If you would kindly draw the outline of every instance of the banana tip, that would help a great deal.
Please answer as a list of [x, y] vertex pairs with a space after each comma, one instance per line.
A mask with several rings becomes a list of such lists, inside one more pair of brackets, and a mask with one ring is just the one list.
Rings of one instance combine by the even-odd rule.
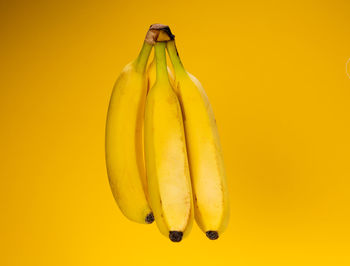
[[181, 241], [183, 236], [183, 232], [179, 231], [170, 231], [169, 233], [169, 237], [171, 241], [175, 242], [179, 242]]
[[207, 230], [206, 235], [210, 240], [215, 240], [219, 238], [219, 235], [217, 231], [208, 231]]
[[150, 213], [146, 216], [145, 221], [147, 224], [150, 224], [154, 222], [154, 216], [152, 212]]

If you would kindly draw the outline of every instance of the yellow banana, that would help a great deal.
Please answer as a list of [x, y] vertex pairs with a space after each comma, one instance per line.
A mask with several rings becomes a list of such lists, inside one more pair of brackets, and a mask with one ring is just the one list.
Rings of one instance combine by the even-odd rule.
[[180, 105], [176, 95], [169, 81], [166, 62], [166, 42], [159, 42], [155, 44], [156, 67], [156, 82], [149, 92], [147, 98], [145, 112], [145, 157], [150, 201], [157, 225], [161, 233], [168, 237], [174, 242], [179, 242], [182, 238], [188, 234], [192, 226], [193, 218], [193, 206], [191, 185], [187, 155], [185, 136]]
[[229, 218], [229, 201], [225, 170], [219, 136], [214, 115], [207, 96], [200, 82], [192, 75], [187, 72], [184, 68], [177, 52], [174, 40], [167, 42], [167, 49], [175, 71], [175, 89], [181, 103], [184, 119], [186, 137], [194, 198], [195, 216], [197, 222], [199, 226], [206, 234], [209, 239], [217, 239], [222, 232], [226, 229]]
[[146, 65], [154, 42], [152, 40], [154, 32], [149, 31], [147, 35], [141, 51], [137, 59], [126, 66], [116, 81], [111, 97], [108, 111], [106, 127], [106, 159], [107, 169], [110, 185], [115, 199], [123, 214], [130, 220], [141, 223], [152, 223], [154, 218], [146, 196], [147, 186], [146, 175], [144, 161], [143, 127], [144, 117], [144, 109], [146, 98], [147, 86]]

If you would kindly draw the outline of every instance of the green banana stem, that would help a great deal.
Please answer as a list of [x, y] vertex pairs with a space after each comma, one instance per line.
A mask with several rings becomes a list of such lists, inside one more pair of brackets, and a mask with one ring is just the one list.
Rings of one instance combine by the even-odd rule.
[[175, 74], [176, 76], [180, 76], [187, 75], [187, 72], [184, 67], [178, 54], [174, 39], [172, 40], [167, 42], [167, 50], [173, 66], [174, 68]]
[[145, 72], [148, 59], [151, 52], [153, 46], [147, 42], [145, 41], [143, 44], [142, 48], [136, 60], [135, 61], [135, 67], [137, 71], [142, 73]]
[[155, 49], [156, 67], [156, 82], [167, 82], [170, 84], [169, 78], [168, 75], [166, 59], [166, 52], [165, 50], [166, 46], [166, 42], [157, 42], [155, 45]]

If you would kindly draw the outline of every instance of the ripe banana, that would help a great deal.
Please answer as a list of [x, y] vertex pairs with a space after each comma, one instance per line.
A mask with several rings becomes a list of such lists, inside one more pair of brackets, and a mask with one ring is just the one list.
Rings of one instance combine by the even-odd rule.
[[153, 46], [152, 37], [153, 32], [149, 31], [147, 35], [141, 51], [137, 59], [126, 66], [118, 78], [115, 84], [110, 101], [107, 117], [106, 130], [106, 161], [109, 180], [112, 192], [117, 203], [123, 214], [130, 220], [141, 223], [152, 223], [154, 218], [146, 196], [147, 186], [146, 175], [144, 161], [143, 127], [144, 117], [144, 109], [146, 98], [147, 84], [146, 67], [149, 55]]
[[174, 68], [176, 85], [175, 89], [181, 103], [184, 119], [185, 129], [194, 198], [195, 214], [195, 218], [199, 226], [206, 234], [209, 239], [217, 239], [227, 226], [229, 217], [229, 201], [225, 170], [218, 132], [214, 115], [207, 96], [200, 82], [192, 75], [185, 70], [177, 52], [174, 40], [167, 42], [167, 49]]
[[159, 42], [155, 44], [156, 67], [156, 81], [153, 87], [149, 91], [146, 102], [145, 115], [145, 157], [150, 201], [157, 225], [161, 233], [168, 237], [174, 242], [180, 242], [182, 238], [188, 234], [192, 226], [193, 218], [193, 206], [191, 185], [187, 155], [185, 135], [182, 118], [181, 108], [176, 95], [169, 81], [166, 62], [166, 42]]

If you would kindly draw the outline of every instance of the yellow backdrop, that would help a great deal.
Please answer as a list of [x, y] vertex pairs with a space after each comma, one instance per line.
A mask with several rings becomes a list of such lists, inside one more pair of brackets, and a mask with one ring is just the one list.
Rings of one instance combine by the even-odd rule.
[[[0, 135], [0, 183], [0, 265], [224, 265], [247, 266], [324, 265], [350, 265], [350, 79], [346, 72], [346, 63], [350, 57], [350, 1], [167, 1], [17, 1], [2, 0], [0, 10]], [[216, 241], [209, 241], [196, 225], [190, 236], [180, 243], [172, 243], [158, 232], [156, 225], [141, 225], [128, 221], [117, 208], [109, 188], [104, 160], [104, 130], [108, 102], [114, 82], [122, 68], [137, 56], [149, 25], [156, 22], [168, 24], [176, 36], [178, 50], [186, 68], [199, 78], [207, 92], [215, 112], [226, 162], [231, 203], [231, 220], [227, 231]]]

